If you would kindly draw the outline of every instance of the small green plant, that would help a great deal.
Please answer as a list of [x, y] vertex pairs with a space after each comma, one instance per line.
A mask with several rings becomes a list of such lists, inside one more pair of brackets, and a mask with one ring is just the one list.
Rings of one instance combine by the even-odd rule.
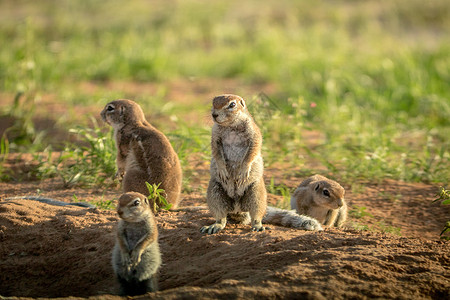
[[381, 232], [384, 232], [391, 233], [396, 235], [401, 236], [401, 228], [392, 226], [390, 225], [385, 224], [382, 220], [381, 222], [380, 220], [379, 225]]
[[149, 200], [154, 200], [153, 203], [153, 211], [157, 211], [162, 209], [167, 210], [169, 210], [172, 206], [172, 204], [168, 203], [166, 198], [164, 196], [165, 192], [164, 189], [159, 188], [160, 184], [150, 184], [146, 181], [146, 185], [149, 192], [148, 197]]
[[437, 195], [438, 198], [433, 201], [434, 202], [441, 201], [441, 204], [446, 205], [450, 205], [450, 190], [445, 189], [444, 187], [440, 187], [439, 193]]
[[272, 177], [269, 185], [266, 187], [268, 192], [272, 194], [283, 196], [283, 200], [278, 202], [275, 206], [285, 209], [290, 207], [290, 199], [291, 197], [290, 190], [286, 185], [282, 184], [276, 185], [273, 177]]
[[399, 193], [395, 194], [385, 191], [381, 191], [377, 193], [379, 196], [394, 203], [397, 202], [403, 197], [402, 194]]
[[349, 212], [349, 214], [353, 217], [357, 218], [358, 219], [362, 218], [366, 216], [373, 217], [373, 215], [366, 211], [366, 207], [353, 206], [353, 207]]
[[366, 224], [364, 224], [362, 225], [357, 222], [351, 221], [350, 223], [350, 227], [358, 231], [366, 231], [370, 230], [369, 226]]
[[0, 141], [0, 180], [7, 180], [9, 179], [9, 175], [5, 173], [6, 169], [5, 169], [4, 165], [8, 157], [9, 151], [9, 144], [7, 139], [3, 136]]
[[[438, 194], [437, 195], [438, 198], [433, 201], [433, 203], [436, 202], [441, 201], [441, 204], [444, 205], [450, 205], [450, 190], [445, 189], [444, 187], [440, 187], [440, 190]], [[450, 235], [449, 237], [450, 229], [450, 220], [445, 223], [444, 228], [440, 234], [441, 238], [443, 239], [450, 240]]]

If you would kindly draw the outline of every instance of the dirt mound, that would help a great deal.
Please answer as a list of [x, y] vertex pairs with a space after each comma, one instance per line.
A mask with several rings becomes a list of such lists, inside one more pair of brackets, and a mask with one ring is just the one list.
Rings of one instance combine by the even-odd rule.
[[0, 201], [0, 233], [1, 247], [0, 254], [2, 258], [0, 265], [0, 295], [5, 296], [26, 296], [33, 297], [42, 296], [51, 297], [77, 295], [81, 296], [94, 295], [100, 293], [112, 293], [111, 283], [113, 279], [109, 265], [109, 253], [114, 243], [113, 226], [116, 221], [115, 212], [72, 207], [60, 207], [29, 200]]
[[[145, 296], [168, 299], [181, 298], [311, 298], [318, 299], [341, 298], [385, 298], [416, 299], [423, 298], [448, 299], [450, 295], [450, 253], [448, 242], [399, 237], [389, 234], [331, 229], [318, 233], [273, 226], [271, 230], [261, 233], [251, 232], [248, 226], [236, 225], [227, 225], [227, 229], [216, 235], [201, 235], [199, 228], [213, 221], [208, 211], [188, 209], [176, 212], [162, 212], [157, 217], [163, 262], [160, 272], [160, 292]], [[115, 212], [75, 207], [58, 207], [30, 200], [0, 201], [0, 296], [42, 297], [94, 296], [114, 298], [117, 288], [110, 263], [116, 220]]]

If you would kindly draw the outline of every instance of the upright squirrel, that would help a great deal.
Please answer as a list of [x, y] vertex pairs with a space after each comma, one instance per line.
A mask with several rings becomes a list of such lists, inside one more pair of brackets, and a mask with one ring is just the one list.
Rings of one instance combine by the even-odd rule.
[[118, 225], [116, 243], [113, 249], [112, 258], [113, 269], [120, 284], [122, 295], [140, 295], [157, 290], [157, 274], [158, 270], [161, 265], [161, 258], [158, 241], [158, 230], [152, 210], [153, 205], [150, 205], [149, 201], [144, 195], [134, 192], [123, 193], [119, 199], [117, 210], [120, 219]]
[[341, 227], [347, 219], [347, 205], [344, 198], [345, 190], [340, 184], [321, 175], [314, 175], [304, 180], [297, 188], [294, 192], [291, 198], [291, 208], [296, 210], [300, 214], [308, 215], [316, 219], [323, 225]]
[[145, 195], [149, 193], [145, 182], [152, 184], [160, 184], [160, 188], [165, 190], [167, 201], [171, 204], [173, 208], [176, 208], [179, 202], [182, 183], [182, 173], [180, 163], [178, 157], [166, 136], [154, 127], [147, 121], [141, 108], [138, 104], [130, 100], [120, 99], [108, 103], [102, 111], [101, 114], [102, 119], [114, 128], [114, 133], [117, 150], [117, 163], [118, 171], [116, 175], [122, 180], [123, 192], [138, 192]]
[[213, 98], [212, 117], [214, 121], [211, 142], [212, 155], [210, 169], [210, 179], [207, 194], [207, 204], [216, 221], [214, 224], [200, 228], [202, 233], [214, 234], [225, 228], [228, 218], [247, 224], [250, 220], [253, 231], [264, 231], [266, 227], [262, 226], [262, 221], [275, 224], [279, 224], [309, 230], [322, 230], [320, 224], [314, 219], [304, 216], [298, 216], [292, 212], [271, 207], [267, 208], [267, 196], [263, 176], [263, 160], [261, 154], [262, 137], [261, 132], [248, 111], [245, 101], [237, 95], [226, 94]]

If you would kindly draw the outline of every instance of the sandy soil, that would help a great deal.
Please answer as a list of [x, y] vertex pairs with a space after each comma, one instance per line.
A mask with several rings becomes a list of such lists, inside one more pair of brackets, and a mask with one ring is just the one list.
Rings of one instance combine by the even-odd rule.
[[[366, 206], [372, 217], [355, 218], [352, 214], [345, 229], [327, 229], [323, 232], [310, 232], [275, 226], [263, 233], [252, 233], [247, 225], [229, 225], [221, 233], [211, 236], [200, 234], [199, 227], [214, 222], [207, 209], [191, 210], [195, 206], [204, 205], [205, 199], [201, 193], [184, 194], [183, 204], [187, 209], [175, 212], [160, 212], [157, 217], [160, 236], [159, 240], [164, 262], [160, 272], [160, 291], [145, 297], [165, 299], [194, 298], [267, 298], [346, 299], [350, 298], [443, 299], [450, 297], [450, 249], [448, 243], [438, 239], [443, 222], [450, 212], [445, 207], [429, 204], [434, 196], [434, 187], [421, 184], [410, 184], [388, 181], [384, 186], [368, 187], [363, 195], [347, 195], [351, 206]], [[114, 298], [117, 290], [110, 262], [117, 218], [114, 211], [50, 205], [31, 200], [5, 200], [6, 197], [31, 194], [33, 190], [40, 188], [45, 196], [70, 203], [74, 192], [84, 199], [95, 199], [100, 193], [94, 190], [69, 190], [60, 188], [56, 179], [42, 182], [0, 183], [1, 196], [0, 201], [0, 295], [24, 297], [81, 297]], [[380, 220], [400, 227], [402, 236], [375, 231]], [[375, 225], [370, 231], [360, 231], [350, 228], [353, 222]], [[394, 205], [381, 191], [392, 190], [401, 195]], [[119, 190], [111, 190], [104, 198], [117, 199]], [[269, 196], [271, 203], [280, 200], [274, 195]]]

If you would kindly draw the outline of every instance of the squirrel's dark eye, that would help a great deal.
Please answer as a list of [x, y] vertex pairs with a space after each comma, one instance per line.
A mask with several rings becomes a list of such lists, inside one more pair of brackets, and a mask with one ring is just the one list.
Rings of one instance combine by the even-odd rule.
[[323, 192], [324, 195], [328, 197], [330, 197], [330, 194], [328, 190], [324, 189]]
[[135, 199], [137, 200], [134, 200], [133, 204], [134, 206], [138, 206], [140, 204], [140, 200], [139, 199]]
[[235, 107], [237, 105], [235, 104], [237, 103], [233, 102], [229, 104], [228, 108], [230, 108], [230, 109]]
[[110, 105], [107, 107], [107, 111], [113, 111], [114, 110], [114, 106]]

